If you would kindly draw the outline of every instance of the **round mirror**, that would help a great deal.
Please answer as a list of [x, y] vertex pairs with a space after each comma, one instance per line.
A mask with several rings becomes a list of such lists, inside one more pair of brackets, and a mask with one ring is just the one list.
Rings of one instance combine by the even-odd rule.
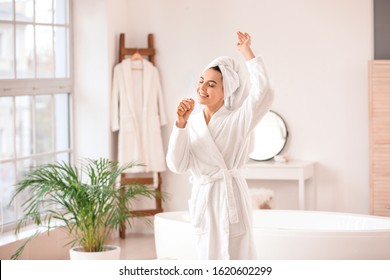
[[260, 160], [262, 161], [271, 159], [282, 151], [285, 146], [287, 141], [288, 133], [286, 125], [282, 117], [272, 110], [267, 113], [256, 127], [254, 131], [254, 146], [252, 151], [249, 155], [251, 159], [256, 160]]

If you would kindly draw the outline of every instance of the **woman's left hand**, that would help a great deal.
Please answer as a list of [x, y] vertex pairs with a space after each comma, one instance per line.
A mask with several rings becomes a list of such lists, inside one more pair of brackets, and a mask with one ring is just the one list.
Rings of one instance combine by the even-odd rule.
[[247, 61], [248, 60], [249, 60], [255, 57], [255, 56], [250, 46], [251, 46], [251, 37], [248, 33], [244, 33], [239, 31], [237, 33], [238, 44], [237, 42], [237, 47], [243, 55]]
[[238, 44], [237, 42], [237, 47], [240, 51], [242, 48], [249, 47], [250, 47], [251, 43], [251, 38], [249, 34], [238, 31], [237, 34]]

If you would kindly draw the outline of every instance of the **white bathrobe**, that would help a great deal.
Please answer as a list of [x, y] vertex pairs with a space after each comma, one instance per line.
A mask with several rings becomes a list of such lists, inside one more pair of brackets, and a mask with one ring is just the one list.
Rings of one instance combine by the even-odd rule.
[[273, 94], [269, 87], [268, 79], [261, 58], [257, 57], [246, 62], [251, 82], [249, 95], [238, 109], [232, 111], [223, 106], [213, 115], [207, 126], [202, 112], [191, 116], [185, 128], [181, 129], [174, 126], [170, 139], [167, 157], [168, 166], [173, 172], [180, 173], [190, 171], [193, 186], [191, 197], [189, 201], [189, 210], [198, 243], [199, 255], [201, 259], [256, 259], [256, 255], [252, 231], [252, 209], [246, 181], [240, 174], [240, 169], [248, 160], [249, 144], [252, 131], [264, 115], [269, 111], [273, 98]]
[[[112, 94], [111, 103], [111, 126], [113, 131], [119, 130], [118, 149], [118, 160], [121, 164], [136, 161], [145, 165], [130, 169], [129, 172], [161, 172], [166, 170], [165, 157], [161, 134], [161, 126], [165, 125], [167, 122], [158, 70], [149, 61], [145, 60], [140, 61], [138, 60], [133, 61], [126, 59], [114, 67]], [[142, 70], [133, 70], [133, 66]]]

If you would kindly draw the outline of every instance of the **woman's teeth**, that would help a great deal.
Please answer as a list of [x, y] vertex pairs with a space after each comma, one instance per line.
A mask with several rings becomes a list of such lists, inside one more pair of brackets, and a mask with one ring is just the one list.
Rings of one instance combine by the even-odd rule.
[[208, 95], [204, 93], [200, 93], [198, 94], [202, 97], [208, 97]]

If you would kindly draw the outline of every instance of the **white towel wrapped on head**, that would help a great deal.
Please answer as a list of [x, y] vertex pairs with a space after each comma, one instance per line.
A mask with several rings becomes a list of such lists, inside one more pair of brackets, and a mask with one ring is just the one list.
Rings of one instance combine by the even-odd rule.
[[239, 64], [234, 58], [226, 56], [222, 56], [215, 59], [207, 65], [204, 71], [210, 68], [217, 66], [219, 67], [222, 73], [223, 84], [224, 94], [224, 104], [227, 109], [233, 110], [241, 106], [244, 96], [247, 92], [245, 89], [246, 77]]

